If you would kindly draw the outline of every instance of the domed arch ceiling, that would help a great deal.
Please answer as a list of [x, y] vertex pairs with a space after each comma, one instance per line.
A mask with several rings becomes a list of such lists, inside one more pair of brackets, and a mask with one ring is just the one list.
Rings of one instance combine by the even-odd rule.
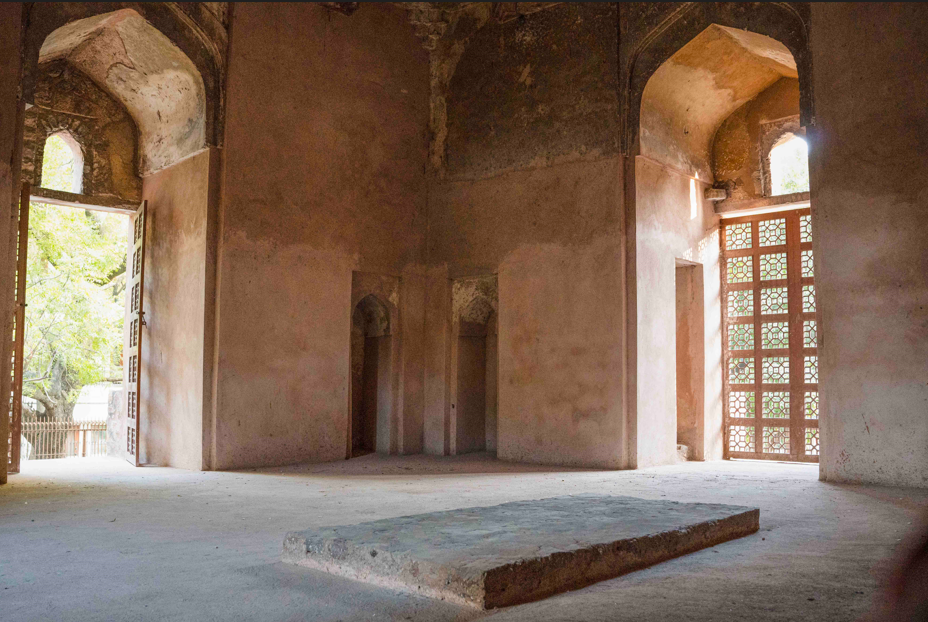
[[641, 154], [711, 181], [712, 144], [718, 128], [733, 112], [781, 79], [798, 77], [796, 65], [792, 55], [785, 45], [767, 36], [713, 24], [688, 43], [658, 68], [645, 86], [641, 108]]
[[115, 12], [74, 21], [59, 28], [50, 34], [42, 45], [39, 55], [40, 64], [63, 59], [85, 74], [124, 105], [139, 127], [140, 172], [143, 176], [166, 167], [206, 147], [206, 98], [203, 80], [194, 63], [162, 33], [131, 9], [123, 9]]

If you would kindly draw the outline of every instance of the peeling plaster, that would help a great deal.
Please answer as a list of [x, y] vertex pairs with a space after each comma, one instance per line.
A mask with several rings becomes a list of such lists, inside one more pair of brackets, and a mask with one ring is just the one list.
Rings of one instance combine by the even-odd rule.
[[69, 23], [51, 33], [42, 46], [39, 56], [40, 64], [64, 58], [124, 105], [138, 125], [140, 136], [140, 172], [144, 176], [167, 167], [206, 147], [206, 98], [203, 80], [193, 62], [163, 34], [133, 10], [124, 9], [118, 11]]

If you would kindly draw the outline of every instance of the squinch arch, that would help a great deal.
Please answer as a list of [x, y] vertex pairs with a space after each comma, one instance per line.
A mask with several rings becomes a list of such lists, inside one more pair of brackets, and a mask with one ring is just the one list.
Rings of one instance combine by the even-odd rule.
[[809, 6], [805, 3], [685, 3], [664, 5], [640, 5], [620, 4], [620, 115], [623, 121], [622, 136], [622, 148], [625, 155], [637, 154], [642, 94], [649, 79], [660, 66], [693, 39], [713, 24], [767, 36], [785, 45], [795, 61], [800, 87], [800, 121], [803, 126], [814, 125], [814, 105], [812, 91], [812, 68], [809, 44]]
[[[226, 36], [225, 26], [206, 10], [193, 8], [194, 14], [190, 15], [173, 3], [92, 3], [35, 3], [28, 9], [23, 76], [23, 95], [27, 102], [33, 102], [40, 61], [44, 62], [50, 54], [59, 54], [66, 50], [70, 52], [81, 46], [92, 46], [97, 43], [106, 45], [106, 40], [97, 36], [97, 31], [108, 22], [119, 21], [133, 15], [145, 22], [174, 46], [178, 57], [185, 57], [201, 79], [203, 119], [203, 146], [218, 146], [222, 144], [221, 136], [223, 105], [222, 87], [225, 71], [225, 58]], [[58, 42], [62, 48], [56, 51], [50, 48], [56, 32], [73, 34], [70, 40]], [[132, 62], [128, 67], [144, 74], [149, 67], [134, 67]], [[110, 70], [110, 66], [99, 68], [102, 76]], [[134, 114], [139, 125], [142, 121]], [[91, 56], [101, 56], [95, 52]]]

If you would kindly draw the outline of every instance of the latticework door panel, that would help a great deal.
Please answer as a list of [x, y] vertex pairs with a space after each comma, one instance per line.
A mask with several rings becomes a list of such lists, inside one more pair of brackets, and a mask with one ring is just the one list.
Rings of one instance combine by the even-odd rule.
[[725, 353], [724, 396], [725, 418], [725, 456], [731, 458], [754, 458], [817, 462], [820, 448], [818, 424], [818, 367], [811, 220], [809, 209], [733, 219], [723, 222], [721, 240], [722, 251], [723, 335]]
[[126, 317], [126, 340], [124, 346], [124, 356], [127, 418], [126, 451], [127, 460], [136, 466], [140, 465], [140, 421], [141, 417], [140, 398], [142, 352], [142, 327], [145, 322], [143, 308], [144, 265], [145, 240], [147, 213], [147, 202], [143, 202], [133, 219], [129, 249], [128, 262], [129, 280], [127, 284], [126, 297], [127, 312]]
[[8, 473], [20, 473], [22, 419], [22, 392], [23, 382], [26, 280], [27, 271], [29, 204], [31, 189], [29, 183], [23, 183], [19, 207], [16, 251], [17, 253], [13, 323], [13, 334], [11, 376], [11, 391], [9, 407], [10, 419], [10, 432], [8, 446]]

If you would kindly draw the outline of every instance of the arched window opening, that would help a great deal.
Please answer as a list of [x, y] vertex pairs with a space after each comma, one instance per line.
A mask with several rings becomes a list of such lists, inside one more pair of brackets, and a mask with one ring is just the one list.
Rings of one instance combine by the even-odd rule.
[[770, 158], [771, 195], [779, 195], [809, 191], [808, 147], [806, 141], [798, 136], [791, 134], [787, 134], [771, 149]]
[[67, 132], [59, 132], [49, 136], [45, 143], [42, 167], [42, 187], [47, 189], [56, 190], [78, 194], [82, 193], [83, 155], [80, 147], [76, 140]]

